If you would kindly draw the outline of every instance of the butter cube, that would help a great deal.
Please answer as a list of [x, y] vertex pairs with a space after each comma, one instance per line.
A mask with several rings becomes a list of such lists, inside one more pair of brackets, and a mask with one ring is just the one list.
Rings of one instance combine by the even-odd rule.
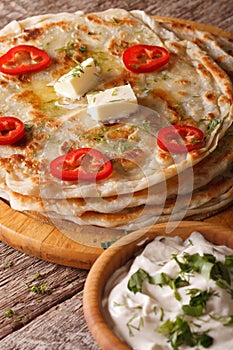
[[57, 94], [61, 95], [61, 96], [69, 98], [73, 100], [81, 98], [84, 95], [89, 91], [93, 89], [97, 85], [99, 80], [97, 68], [96, 67], [93, 58], [89, 58], [84, 61], [71, 69], [69, 72], [60, 77], [56, 83], [55, 82], [54, 88]]
[[90, 93], [86, 95], [88, 102], [88, 112], [94, 120], [103, 122], [107, 122], [112, 123], [127, 117], [132, 113], [136, 112], [138, 107], [137, 103], [137, 99], [131, 86], [129, 85], [124, 85], [98, 92]]

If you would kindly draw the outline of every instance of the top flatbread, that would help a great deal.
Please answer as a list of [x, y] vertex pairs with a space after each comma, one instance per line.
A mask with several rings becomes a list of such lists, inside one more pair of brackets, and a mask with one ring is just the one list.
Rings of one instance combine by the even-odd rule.
[[[101, 13], [85, 14], [78, 12], [74, 14], [62, 13], [33, 17], [20, 22], [12, 22], [0, 32], [0, 56], [10, 48], [19, 44], [30, 44], [43, 49], [48, 52], [52, 59], [52, 65], [43, 71], [22, 76], [11, 76], [0, 74], [0, 115], [15, 115], [26, 124], [26, 136], [19, 144], [12, 146], [0, 146], [0, 187], [4, 197], [10, 200], [16, 198], [12, 193], [30, 197], [43, 197], [51, 199], [103, 197], [132, 194], [147, 189], [175, 176], [206, 158], [214, 151], [232, 123], [233, 113], [233, 91], [231, 81], [227, 74], [231, 68], [231, 57], [224, 48], [228, 45], [216, 48], [214, 37], [207, 37], [202, 32], [183, 30], [185, 34], [181, 35], [182, 29], [176, 29], [171, 25], [160, 23], [141, 11], [128, 12], [120, 9], [112, 9]], [[94, 58], [99, 70], [100, 81], [93, 91], [101, 91], [107, 88], [130, 84], [136, 94], [139, 107], [138, 111], [116, 126], [97, 126], [88, 113], [86, 96], [74, 101], [57, 95], [54, 89], [55, 82], [76, 65], [76, 61], [82, 62], [89, 57]], [[113, 160], [113, 164], [126, 155], [125, 151], [137, 147], [143, 151], [144, 157], [133, 170], [125, 171], [115, 165], [113, 173], [108, 179], [94, 183], [77, 184], [56, 179], [49, 172], [49, 162], [59, 155], [80, 147], [92, 147], [100, 150]], [[171, 155], [158, 149], [156, 142], [157, 133], [160, 128], [170, 124], [177, 125], [190, 125], [198, 127], [205, 133], [205, 142], [202, 148], [181, 156]], [[125, 49], [139, 43], [163, 46], [170, 52], [170, 61], [164, 68], [149, 74], [138, 74], [128, 71], [122, 62], [122, 55]], [[206, 173], [211, 172], [210, 180], [218, 175], [217, 171], [206, 169]], [[115, 127], [121, 130], [118, 137], [111, 137]], [[225, 56], [221, 61], [220, 55]]]
[[[129, 13], [123, 10], [114, 9], [101, 13], [85, 15], [81, 13], [42, 16], [20, 22], [8, 27], [9, 34], [1, 37], [1, 53], [5, 53], [12, 46], [25, 43], [46, 49], [53, 61], [52, 65], [44, 71], [23, 78], [1, 75], [1, 113], [7, 115], [15, 115], [31, 126], [32, 139], [19, 147], [1, 147], [1, 168], [6, 170], [6, 183], [10, 189], [16, 183], [19, 191], [30, 195], [32, 191], [38, 193], [40, 158], [50, 156], [47, 148], [51, 148], [48, 139], [59, 126], [70, 121], [79, 128], [80, 114], [85, 113], [77, 110], [87, 103], [85, 98], [76, 102], [80, 106], [67, 110], [67, 101], [56, 95], [52, 86], [55, 81], [74, 64], [74, 59], [83, 60], [88, 57], [94, 57], [100, 69], [101, 90], [110, 85], [115, 86], [124, 82], [130, 83], [138, 98], [139, 103], [156, 111], [169, 123], [198, 125], [206, 134], [205, 146], [198, 151], [190, 152], [186, 158], [176, 161], [163, 157], [156, 147], [150, 151], [153, 156], [146, 154], [145, 163], [141, 166], [142, 174], [135, 177], [128, 174], [126, 181], [118, 174], [97, 185], [99, 194], [105, 196], [142, 189], [174, 175], [178, 171], [185, 169], [192, 161], [193, 165], [198, 162], [217, 146], [218, 139], [223, 136], [232, 121], [232, 87], [229, 78], [209, 56], [191, 41], [185, 40], [180, 41], [172, 32], [161, 28], [157, 22], [140, 12]], [[125, 69], [121, 58], [124, 48], [141, 42], [164, 46], [170, 51], [170, 63], [162, 70], [149, 74], [134, 74]], [[73, 197], [81, 195], [77, 185], [68, 184], [64, 185]], [[217, 119], [216, 127], [207, 133], [209, 123]], [[85, 53], [80, 52], [79, 47], [86, 47]], [[75, 50], [71, 50], [71, 41], [75, 43]], [[13, 156], [3, 157], [16, 152], [19, 157]], [[70, 141], [67, 135], [60, 142]], [[30, 179], [30, 185], [24, 182], [26, 177]], [[96, 143], [95, 148], [100, 149], [101, 145]], [[83, 126], [88, 130], [91, 124]], [[86, 192], [92, 191], [88, 186]], [[49, 181], [57, 181], [51, 177]], [[56, 152], [61, 152], [58, 146]]]

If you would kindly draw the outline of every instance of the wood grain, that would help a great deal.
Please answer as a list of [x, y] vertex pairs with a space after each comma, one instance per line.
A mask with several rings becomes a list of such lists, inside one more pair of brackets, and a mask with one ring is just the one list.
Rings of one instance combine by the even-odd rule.
[[64, 235], [64, 234], [55, 227], [27, 216], [24, 214], [11, 209], [5, 202], [0, 201], [0, 239], [4, 242], [18, 250], [50, 262], [85, 269], [89, 269], [97, 258], [102, 253], [103, 249], [99, 248], [86, 246], [78, 243]]
[[[8, 249], [5, 249], [5, 253], [1, 257], [1, 264], [0, 268], [2, 275], [0, 286], [1, 295], [0, 302], [0, 322], [1, 326], [0, 331], [0, 339], [25, 325], [40, 315], [44, 313], [52, 307], [73, 296], [82, 290], [85, 281], [86, 275], [85, 271], [80, 272], [76, 269], [65, 269], [61, 266], [53, 264], [47, 264], [42, 273], [43, 261], [34, 258], [32, 263], [29, 263], [30, 257], [18, 256], [14, 250], [10, 255]], [[13, 313], [9, 318], [4, 315], [9, 309], [13, 310]], [[12, 265], [8, 266], [10, 262]]]
[[199, 0], [165, 0], [167, 1], [159, 0], [155, 1], [149, 0], [129, 0], [96, 1], [82, 0], [78, 1], [64, 0], [59, 0], [55, 1], [49, 0], [39, 0], [35, 1], [25, 0], [10, 1], [6, 0], [1, 0], [0, 6], [1, 14], [1, 21], [0, 26], [2, 27], [13, 19], [22, 19], [34, 15], [49, 13], [64, 12], [64, 11], [73, 12], [78, 10], [82, 10], [87, 13], [89, 12], [106, 10], [110, 8], [123, 8], [127, 10], [132, 10], [136, 9], [140, 10], [144, 10], [149, 14], [159, 16], [181, 18], [208, 24], [233, 32], [233, 23], [232, 19], [233, 9], [233, 2], [228, 0], [220, 0], [216, 1], [208, 0], [203, 1]]
[[82, 350], [86, 349], [91, 350], [98, 350], [99, 346], [94, 342], [88, 330], [83, 316], [82, 307], [82, 292], [78, 292], [71, 298], [67, 298], [61, 303], [57, 303], [57, 305], [53, 306], [43, 314], [31, 320], [31, 323], [16, 331], [1, 341], [1, 349], [10, 350], [52, 350], [56, 349], [63, 350]]
[[122, 266], [127, 262], [148, 243], [157, 236], [165, 235], [168, 236], [179, 236], [184, 240], [189, 237], [192, 232], [197, 231], [203, 234], [206, 239], [217, 245], [226, 245], [233, 248], [233, 230], [226, 227], [214, 224], [193, 222], [184, 221], [180, 223], [173, 223], [173, 229], [168, 231], [168, 223], [155, 225], [145, 232], [143, 229], [134, 232], [123, 238], [102, 254], [91, 270], [87, 278], [84, 290], [83, 308], [85, 317], [90, 330], [102, 350], [116, 349], [119, 350], [131, 350], [131, 348], [117, 338], [105, 321], [101, 306], [101, 302], [105, 286], [112, 273]]

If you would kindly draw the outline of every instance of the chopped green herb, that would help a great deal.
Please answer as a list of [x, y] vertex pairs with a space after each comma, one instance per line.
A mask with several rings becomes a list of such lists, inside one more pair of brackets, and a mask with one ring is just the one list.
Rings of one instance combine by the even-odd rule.
[[40, 285], [36, 284], [31, 287], [30, 288], [31, 291], [37, 294], [51, 294], [51, 289], [49, 288], [47, 288], [47, 284], [42, 284]]
[[181, 120], [183, 119], [183, 114], [184, 116], [182, 104], [181, 102], [176, 102], [178, 103], [174, 106], [176, 111], [178, 115], [178, 119]]
[[75, 47], [75, 42], [71, 40], [71, 41], [68, 42], [67, 45], [64, 46], [55, 50], [58, 52], [62, 52], [63, 51], [67, 57], [71, 57], [74, 53]]
[[[142, 317], [140, 316], [137, 315], [139, 314], [134, 314], [127, 323], [128, 324], [126, 324], [129, 331], [129, 335], [132, 336], [133, 336], [133, 330], [135, 330], [140, 331], [142, 326], [144, 326], [144, 322]], [[138, 320], [137, 324], [135, 324], [132, 322], [136, 320], [137, 318]]]
[[136, 69], [140, 69], [142, 67], [140, 65], [132, 64], [130, 64], [131, 67]]
[[209, 299], [214, 293], [212, 292], [208, 292], [207, 290], [201, 291], [197, 290], [197, 294], [196, 292], [190, 299], [189, 305], [183, 305], [182, 308], [183, 312], [187, 315], [194, 317], [198, 317], [204, 314], [206, 307], [207, 302]]
[[144, 270], [140, 268], [131, 276], [128, 282], [128, 286], [127, 284], [128, 289], [134, 293], [135, 294], [142, 291], [142, 288], [143, 282], [147, 280], [147, 281], [151, 280], [151, 278], [149, 274]]
[[7, 267], [5, 268], [11, 268], [13, 266], [13, 262], [12, 261], [8, 261], [5, 266]]
[[4, 314], [4, 316], [8, 318], [12, 317], [15, 313], [16, 312], [12, 309], [8, 309]]
[[20, 315], [14, 318], [14, 322], [18, 322], [22, 320], [26, 315], [22, 314], [24, 315]]
[[36, 280], [41, 277], [40, 273], [38, 272], [36, 272], [34, 279], [35, 280]]
[[162, 78], [162, 80], [166, 80], [170, 79], [170, 78], [167, 73], [163, 73]]
[[100, 243], [101, 247], [101, 248], [105, 249], [109, 248], [112, 244], [116, 242], [116, 237], [113, 236], [111, 240], [109, 241], [105, 241]]
[[87, 51], [87, 48], [85, 46], [81, 46], [79, 49], [79, 52], [84, 53], [88, 52]]
[[163, 321], [164, 317], [164, 310], [161, 306], [160, 311], [161, 314], [160, 315], [160, 321]]
[[232, 274], [233, 272], [233, 255], [228, 255], [230, 256], [226, 256], [225, 261], [224, 265], [225, 263], [225, 265]]
[[151, 132], [151, 122], [147, 120], [143, 120], [142, 124], [142, 128], [147, 132]]
[[221, 119], [219, 118], [215, 118], [211, 120], [202, 118], [199, 122], [206, 122], [208, 123], [207, 126], [206, 134], [208, 135], [212, 133], [217, 126], [221, 123]]
[[111, 100], [108, 102], [112, 103], [116, 102], [125, 101], [125, 99], [114, 99], [116, 100]]
[[119, 303], [115, 301], [114, 301], [113, 305], [115, 306], [113, 307], [120, 307], [118, 306], [122, 307], [120, 306], [125, 306], [125, 304]]
[[226, 281], [229, 286], [231, 283], [231, 278], [230, 273], [228, 269], [224, 264], [219, 261], [215, 263], [211, 270], [210, 277], [214, 280], [216, 281], [221, 280]]
[[167, 320], [156, 330], [168, 337], [168, 341], [171, 345], [173, 350], [178, 350], [180, 345], [186, 345], [192, 347], [196, 346], [201, 345], [206, 348], [210, 347], [213, 343], [213, 338], [206, 333], [202, 333], [192, 332], [190, 327], [187, 321], [180, 316], [178, 316], [175, 321]]
[[233, 325], [233, 315], [231, 315], [230, 317], [229, 315], [229, 320], [222, 325], [226, 326]]
[[120, 88], [115, 87], [117, 88], [114, 88], [112, 92], [112, 96], [116, 96], [119, 89]]

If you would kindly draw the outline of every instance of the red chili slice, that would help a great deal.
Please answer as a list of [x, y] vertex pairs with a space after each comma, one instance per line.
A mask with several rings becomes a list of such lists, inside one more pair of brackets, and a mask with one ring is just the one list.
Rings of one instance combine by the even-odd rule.
[[159, 130], [157, 137], [157, 144], [162, 150], [167, 151], [173, 153], [183, 153], [191, 151], [201, 147], [203, 145], [204, 137], [204, 133], [199, 129], [195, 127], [191, 126], [182, 126], [178, 125], [172, 126], [173, 125], [165, 127]]
[[133, 72], [140, 73], [146, 73], [151, 72], [160, 68], [168, 63], [169, 59], [169, 52], [165, 48], [158, 46], [147, 45], [143, 44], [141, 44], [130, 47], [124, 51], [122, 59], [127, 69]]
[[3, 116], [5, 117], [0, 117], [0, 145], [10, 145], [15, 143], [19, 140], [24, 136], [24, 124], [22, 121], [15, 117], [9, 116]]
[[45, 51], [33, 46], [29, 45], [19, 45], [12, 48], [6, 53], [0, 57], [0, 72], [11, 75], [25, 74], [42, 70], [49, 66], [51, 62], [51, 58]]
[[53, 176], [62, 180], [67, 181], [76, 181], [80, 180], [89, 181], [93, 182], [94, 181], [102, 180], [110, 176], [113, 170], [112, 164], [110, 160], [98, 150], [90, 148], [81, 148], [70, 152], [65, 155], [60, 156], [54, 159], [50, 164], [50, 170]]

